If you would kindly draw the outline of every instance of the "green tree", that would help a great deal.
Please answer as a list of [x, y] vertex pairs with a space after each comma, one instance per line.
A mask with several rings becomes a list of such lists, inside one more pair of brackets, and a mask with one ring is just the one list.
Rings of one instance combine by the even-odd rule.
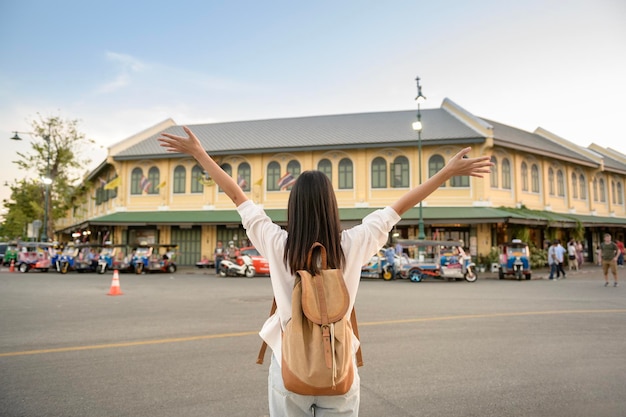
[[36, 219], [43, 219], [45, 209], [45, 187], [41, 181], [42, 177], [50, 179], [48, 208], [48, 224], [44, 226], [48, 237], [54, 237], [54, 223], [56, 218], [63, 217], [72, 204], [72, 197], [76, 188], [84, 185], [82, 178], [92, 159], [84, 155], [89, 151], [93, 151], [94, 141], [78, 130], [78, 120], [65, 120], [55, 116], [45, 118], [38, 113], [38, 119], [31, 121], [31, 152], [17, 153], [20, 159], [13, 161], [22, 170], [29, 174], [34, 175], [34, 179], [19, 181], [11, 189], [11, 200], [3, 202], [7, 212], [3, 229], [14, 236], [22, 235], [24, 225]]

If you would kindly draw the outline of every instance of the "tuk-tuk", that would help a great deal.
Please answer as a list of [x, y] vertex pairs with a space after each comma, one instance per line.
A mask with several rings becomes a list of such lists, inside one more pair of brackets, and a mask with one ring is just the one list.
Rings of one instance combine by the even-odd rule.
[[19, 250], [18, 259], [16, 263], [18, 271], [25, 273], [35, 269], [46, 273], [51, 266], [51, 263], [48, 249], [51, 245], [50, 243], [42, 242], [19, 242]]
[[98, 259], [98, 264], [97, 271], [99, 274], [103, 274], [108, 270], [117, 270], [120, 272], [129, 270], [131, 265], [131, 257], [127, 255], [128, 249], [128, 245], [124, 244], [111, 244], [110, 242], [106, 242], [101, 248]]
[[74, 244], [70, 242], [64, 248], [58, 259], [58, 263], [57, 270], [64, 275], [70, 271], [85, 272], [95, 272], [97, 268], [97, 251], [100, 245], [96, 244]]
[[12, 260], [16, 266], [18, 262], [18, 252], [19, 250], [17, 241], [12, 241], [7, 244], [7, 248], [3, 259], [3, 265], [8, 267], [11, 263]]
[[462, 242], [456, 241], [416, 240], [402, 239], [398, 242], [404, 246], [412, 246], [426, 248], [431, 257], [427, 259], [420, 257], [420, 261], [416, 264], [409, 265], [400, 271], [402, 277], [411, 279], [414, 282], [419, 282], [428, 277], [451, 280], [464, 279], [468, 282], [475, 282], [478, 277], [475, 264], [471, 259], [471, 256], [465, 253]]
[[150, 244], [142, 243], [139, 245], [135, 246], [133, 250], [134, 254], [132, 258], [131, 265], [136, 274], [141, 274], [147, 272], [165, 272], [174, 273], [177, 269], [176, 261], [178, 244]]
[[500, 246], [499, 273], [499, 279], [503, 279], [507, 275], [513, 275], [516, 279], [521, 280], [523, 275], [527, 280], [531, 280], [531, 274], [530, 253], [528, 245], [519, 239], [514, 239], [510, 242], [508, 242]]

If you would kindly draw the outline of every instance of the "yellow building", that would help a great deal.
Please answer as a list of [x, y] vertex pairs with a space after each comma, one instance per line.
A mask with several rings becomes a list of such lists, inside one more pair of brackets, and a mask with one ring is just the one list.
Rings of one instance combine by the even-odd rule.
[[[626, 227], [626, 206], [624, 200], [626, 173], [626, 155], [596, 146], [582, 148], [541, 128], [531, 133], [476, 116], [446, 98], [439, 108], [421, 110], [421, 132], [422, 156], [420, 164], [417, 133], [411, 129], [416, 117], [416, 110], [321, 116], [208, 124], [189, 126], [199, 138], [206, 149], [240, 184], [249, 197], [263, 206], [274, 221], [285, 224], [288, 187], [281, 187], [281, 179], [288, 174], [295, 178], [304, 170], [319, 169], [330, 177], [335, 188], [342, 220], [346, 226], [357, 223], [368, 213], [392, 202], [409, 189], [418, 185], [420, 166], [423, 179], [431, 176], [463, 147], [472, 146], [471, 156], [490, 155], [495, 164], [493, 174], [486, 178], [454, 177], [422, 203], [426, 238], [462, 240], [474, 256], [485, 255], [495, 246], [520, 235], [540, 248], [546, 237], [568, 239], [574, 232], [581, 233], [587, 248], [592, 249], [606, 230], [622, 241]], [[182, 128], [172, 120], [167, 120], [109, 148], [108, 158], [88, 175], [86, 193], [68, 216], [56, 222], [56, 232], [67, 240], [83, 235], [96, 242], [108, 239], [118, 243], [178, 243], [180, 248], [179, 264], [192, 265], [204, 255], [211, 256], [217, 240], [244, 246], [246, 237], [232, 202], [190, 157], [165, 152], [156, 139], [161, 131], [182, 135]], [[417, 207], [405, 214], [392, 235], [414, 239], [418, 233], [419, 211]]]

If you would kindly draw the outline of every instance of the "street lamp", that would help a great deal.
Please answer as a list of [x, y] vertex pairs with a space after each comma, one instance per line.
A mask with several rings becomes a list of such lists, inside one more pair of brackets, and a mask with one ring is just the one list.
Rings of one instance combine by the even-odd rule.
[[[419, 182], [420, 186], [422, 182], [422, 143], [421, 138], [422, 126], [421, 117], [420, 104], [426, 100], [426, 98], [422, 93], [422, 89], [420, 83], [420, 78], [416, 76], [417, 88], [417, 95], [416, 99], [417, 105], [417, 121], [412, 124], [413, 130], [418, 131], [418, 162]], [[422, 200], [419, 203], [418, 240], [422, 240], [425, 239], [424, 225], [423, 216], [423, 211]]]
[[[44, 242], [48, 242], [48, 216], [49, 208], [50, 192], [49, 188], [52, 183], [52, 179], [50, 177], [50, 134], [48, 134], [43, 136], [43, 138], [46, 142], [47, 146], [46, 153], [47, 162], [46, 169], [46, 176], [41, 179], [45, 187], [45, 199], [43, 229], [41, 236], [41, 240]], [[33, 135], [31, 132], [22, 132], [14, 131], [14, 135], [10, 140], [22, 141], [18, 134], [20, 133]]]

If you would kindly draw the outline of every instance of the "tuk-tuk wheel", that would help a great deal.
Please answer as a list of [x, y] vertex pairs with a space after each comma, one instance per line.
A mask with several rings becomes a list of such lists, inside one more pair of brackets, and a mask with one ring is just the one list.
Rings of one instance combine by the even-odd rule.
[[135, 272], [136, 274], [140, 274], [142, 273], [144, 268], [144, 264], [140, 262], [140, 263], [137, 264], [135, 268]]
[[28, 264], [24, 263], [21, 263], [18, 268], [20, 272], [24, 273], [28, 272], [29, 269]]
[[171, 264], [167, 266], [167, 270], [169, 273], [173, 273], [177, 271], [176, 265], [172, 264]]
[[525, 275], [526, 280], [530, 280], [531, 279], [531, 275], [533, 274], [529, 273]]
[[382, 278], [387, 281], [391, 280], [393, 278], [393, 274], [388, 270], [384, 270], [382, 274]]
[[499, 268], [499, 272], [498, 273], [499, 279], [502, 279], [500, 280], [504, 279], [504, 273], [502, 268]]
[[409, 277], [412, 282], [421, 282], [422, 278], [422, 276], [420, 272], [416, 270], [412, 270], [409, 274]]
[[68, 262], [63, 262], [61, 265], [60, 273], [65, 274], [68, 272], [69, 264]]
[[478, 278], [476, 270], [474, 266], [470, 266], [467, 271], [465, 275], [465, 280], [468, 282], [475, 282], [477, 279]]

